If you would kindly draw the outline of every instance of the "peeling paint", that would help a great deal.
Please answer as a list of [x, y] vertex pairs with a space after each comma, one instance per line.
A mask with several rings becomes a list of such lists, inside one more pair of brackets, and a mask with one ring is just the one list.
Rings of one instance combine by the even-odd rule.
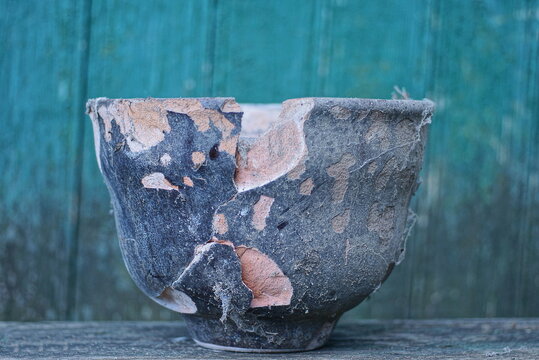
[[155, 99], [147, 98], [149, 99], [132, 99], [128, 100], [124, 99], [116, 100], [108, 104], [108, 106], [99, 106], [98, 112], [104, 122], [105, 130], [105, 139], [109, 142], [111, 139], [112, 120], [118, 125], [120, 131], [124, 136], [130, 151], [135, 152], [145, 151], [161, 142], [164, 138], [165, 134], [171, 130], [162, 101]]
[[234, 113], [241, 112], [242, 112], [242, 110], [238, 103], [233, 99], [226, 99], [221, 107], [221, 111], [225, 113], [234, 112]]
[[337, 233], [343, 233], [346, 228], [348, 225], [350, 218], [350, 209], [346, 209], [340, 214], [336, 216], [332, 219], [332, 226], [333, 230]]
[[[166, 104], [166, 109], [173, 112], [185, 114], [191, 119], [197, 128], [198, 131], [205, 132], [209, 130], [211, 124], [217, 127], [223, 133], [223, 137], [227, 137], [235, 126], [227, 120], [223, 114], [216, 110], [204, 108], [203, 104], [197, 99], [178, 99], [178, 101], [171, 101]], [[223, 107], [228, 109], [239, 108], [239, 106], [234, 99], [227, 99], [223, 105]]]
[[309, 195], [311, 194], [314, 187], [314, 184], [312, 178], [309, 178], [305, 180], [300, 184], [300, 194], [305, 195]]
[[328, 167], [326, 171], [328, 175], [334, 178], [334, 184], [332, 190], [332, 201], [335, 203], [342, 202], [344, 198], [346, 192], [348, 188], [349, 182], [350, 173], [349, 169], [356, 163], [356, 159], [353, 155], [349, 153], [344, 153], [340, 161]]
[[165, 166], [166, 167], [170, 164], [172, 159], [170, 155], [167, 152], [160, 157], [160, 161], [161, 165]]
[[[105, 103], [106, 98], [100, 98], [89, 101], [88, 106], [96, 111], [103, 120], [104, 128], [104, 137], [106, 141], [111, 141], [112, 121], [116, 122], [121, 132], [125, 137], [129, 150], [133, 152], [145, 151], [163, 141], [165, 134], [171, 131], [167, 116], [168, 111], [187, 115], [194, 123], [198, 131], [203, 132], [209, 130], [211, 123], [221, 131], [224, 139], [228, 139], [235, 127], [221, 112], [211, 109], [206, 109], [198, 99], [155, 99], [151, 98], [143, 99], [118, 99]], [[227, 99], [222, 107], [227, 111], [242, 112], [234, 99]], [[99, 107], [99, 102], [103, 103]]]
[[274, 201], [274, 198], [262, 195], [261, 195], [258, 201], [253, 207], [252, 225], [256, 229], [260, 231], [266, 227], [266, 219], [270, 213], [271, 207]]
[[191, 178], [187, 176], [184, 176], [183, 178], [183, 182], [186, 186], [193, 187], [194, 185], [194, 184]]
[[180, 313], [193, 314], [197, 312], [197, 308], [196, 305], [190, 297], [182, 291], [176, 290], [170, 287], [166, 287], [163, 291], [158, 297], [153, 299], [161, 305], [169, 309]]
[[296, 99], [287, 101], [283, 105], [279, 121], [271, 128], [252, 143], [242, 144], [247, 148], [245, 152], [238, 152], [238, 166], [234, 179], [239, 192], [246, 191], [266, 184], [286, 174], [304, 161], [308, 153], [303, 130], [303, 125], [315, 104], [312, 99]]
[[233, 156], [237, 155], [236, 154], [236, 151], [239, 135], [235, 135], [237, 136], [231, 136], [222, 140], [219, 145], [219, 151], [228, 153], [229, 154]]
[[233, 123], [232, 123], [225, 117], [220, 113], [216, 111], [213, 111], [210, 115], [209, 117], [212, 122], [213, 125], [220, 130], [224, 139], [228, 138], [235, 127]]
[[171, 183], [165, 178], [164, 174], [159, 172], [155, 172], [150, 174], [143, 177], [141, 181], [142, 185], [146, 188], [154, 189], [173, 190], [179, 191], [179, 187]]
[[290, 304], [293, 293], [292, 285], [289, 279], [272, 259], [255, 248], [250, 248], [243, 246], [237, 246], [236, 252], [240, 260], [242, 273], [242, 279], [245, 284], [253, 293], [253, 298], [250, 307], [252, 308], [272, 306], [285, 306]]
[[228, 230], [228, 223], [226, 218], [224, 214], [220, 213], [214, 216], [213, 221], [213, 227], [215, 231], [219, 234], [224, 234], [229, 231]]
[[303, 162], [299, 164], [288, 173], [287, 178], [291, 180], [296, 180], [300, 179], [301, 175], [306, 171], [306, 167], [304, 162]]
[[197, 168], [201, 166], [204, 162], [205, 161], [205, 157], [204, 153], [200, 152], [193, 152], [191, 158], [193, 163]]

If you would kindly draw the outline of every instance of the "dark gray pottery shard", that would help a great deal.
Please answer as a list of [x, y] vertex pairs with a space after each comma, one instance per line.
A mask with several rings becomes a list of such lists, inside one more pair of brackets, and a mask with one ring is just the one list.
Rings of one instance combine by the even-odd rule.
[[246, 105], [244, 114], [233, 98], [165, 99], [113, 99], [99, 98], [88, 101], [87, 110], [93, 122], [97, 160], [111, 195], [122, 253], [130, 275], [147, 296], [169, 309], [183, 313], [193, 338], [201, 345], [217, 349], [260, 352], [279, 352], [309, 350], [324, 345], [341, 314], [355, 306], [380, 286], [403, 256], [406, 236], [411, 224], [408, 205], [418, 183], [427, 130], [434, 107], [432, 101], [310, 98], [288, 100], [281, 105]]

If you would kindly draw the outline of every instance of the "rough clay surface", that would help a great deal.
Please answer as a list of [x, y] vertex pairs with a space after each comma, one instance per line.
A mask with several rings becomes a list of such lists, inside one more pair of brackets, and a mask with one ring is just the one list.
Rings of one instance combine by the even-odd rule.
[[409, 201], [417, 187], [427, 129], [433, 109], [431, 101], [314, 98], [296, 99], [284, 102], [278, 119], [268, 122], [260, 118], [244, 120], [249, 131], [241, 132], [241, 108], [230, 98], [113, 100], [100, 98], [88, 101], [88, 112], [92, 120], [98, 161], [111, 195], [124, 259], [135, 282], [151, 298], [169, 308], [186, 314], [194, 336], [201, 341], [226, 346], [252, 346], [280, 348], [313, 348], [325, 343], [338, 317], [376, 290], [403, 256], [405, 239], [410, 226]]

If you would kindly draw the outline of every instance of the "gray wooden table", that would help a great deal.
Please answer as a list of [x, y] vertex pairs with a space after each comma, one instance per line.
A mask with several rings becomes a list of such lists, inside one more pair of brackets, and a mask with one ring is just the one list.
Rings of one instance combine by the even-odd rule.
[[0, 322], [0, 358], [95, 359], [251, 359], [255, 358], [312, 359], [438, 359], [442, 358], [465, 359], [539, 359], [539, 319], [457, 319], [443, 320], [363, 321], [339, 324], [328, 345], [319, 350], [303, 353], [262, 355], [221, 352], [199, 348], [189, 337], [182, 322], [42, 322], [38, 323]]

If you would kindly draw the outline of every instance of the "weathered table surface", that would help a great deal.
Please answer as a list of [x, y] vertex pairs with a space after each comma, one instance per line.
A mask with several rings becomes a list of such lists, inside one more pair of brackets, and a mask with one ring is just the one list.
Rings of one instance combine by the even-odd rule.
[[409, 359], [480, 359], [484, 358], [503, 359], [539, 359], [539, 319], [456, 319], [445, 320], [360, 321], [355, 323], [342, 323], [336, 329], [328, 345], [318, 350], [304, 353], [280, 354], [246, 354], [214, 351], [200, 348], [189, 338], [183, 323], [177, 322], [44, 322], [36, 323], [0, 322], [0, 358], [104, 359], [243, 359], [264, 358], [307, 359], [386, 359], [390, 358]]

